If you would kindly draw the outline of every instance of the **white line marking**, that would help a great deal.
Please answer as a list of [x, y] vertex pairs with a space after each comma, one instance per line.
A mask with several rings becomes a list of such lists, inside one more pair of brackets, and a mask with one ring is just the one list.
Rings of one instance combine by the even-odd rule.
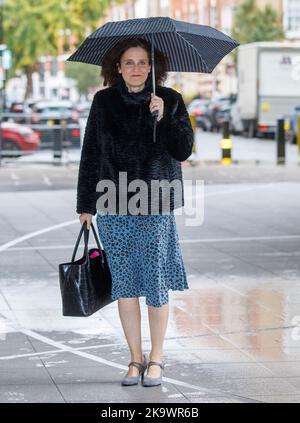
[[71, 248], [74, 248], [74, 245], [56, 245], [52, 246], [41, 246], [19, 247], [15, 247], [9, 248], [9, 251], [17, 251], [36, 250], [46, 250]]
[[53, 185], [49, 178], [45, 175], [43, 175], [43, 179], [45, 184], [49, 186], [52, 186]]
[[[23, 358], [51, 354], [55, 354], [64, 352], [65, 351], [61, 349], [57, 349], [55, 350], [50, 350], [39, 352], [33, 353], [29, 353], [16, 355], [4, 356], [0, 356], [0, 360], [11, 360], [21, 358]], [[125, 344], [123, 343], [116, 343], [112, 344], [109, 344], [93, 346], [79, 347], [73, 349], [76, 351], [91, 349], [100, 349], [108, 347], [114, 347], [118, 345], [125, 346]]]
[[[24, 334], [29, 337], [36, 339], [49, 345], [51, 345], [65, 352], [69, 352], [71, 353], [111, 367], [118, 368], [126, 371], [129, 367], [113, 362], [92, 354], [77, 350], [60, 342], [55, 341], [45, 336], [39, 334], [29, 329], [23, 328], [16, 322], [16, 327], [10, 319], [4, 318], [7, 322], [15, 331], [20, 332]], [[166, 382], [200, 391], [211, 394], [214, 394], [222, 396], [228, 396], [238, 398], [246, 398], [241, 396], [212, 389], [208, 389], [203, 387], [191, 384], [178, 380], [170, 378], [163, 377], [162, 379]]]
[[18, 180], [21, 178], [19, 176], [14, 173], [16, 172], [11, 172], [11, 178], [14, 180]]
[[[281, 235], [277, 236], [271, 236], [249, 237], [236, 237], [214, 238], [192, 239], [180, 239], [180, 243], [202, 243], [211, 242], [215, 243], [220, 242], [232, 242], [249, 241], [272, 240], [282, 240], [299, 239], [300, 235]], [[70, 245], [64, 245], [42, 246], [33, 246], [17, 247], [9, 248], [9, 251], [16, 251], [37, 250], [48, 250], [65, 249], [70, 248], [70, 249], [74, 248], [74, 244]], [[6, 250], [1, 251], [1, 246], [0, 249], [0, 253]], [[271, 253], [272, 256], [274, 253]]]
[[216, 238], [190, 239], [184, 240], [186, 239], [181, 239], [180, 242], [185, 243], [190, 243], [188, 242], [194, 243], [201, 242], [205, 243], [206, 242], [219, 242], [248, 241], [270, 240], [283, 240], [296, 239], [300, 238], [300, 235], [280, 235], [276, 236], [271, 236], [249, 237], [234, 237]]
[[[253, 190], [261, 189], [276, 186], [279, 184], [271, 182], [273, 183], [263, 184], [253, 184], [253, 186], [238, 188], [227, 189], [221, 190], [217, 190], [210, 192], [205, 192], [206, 188], [212, 186], [209, 184], [204, 184], [204, 194], [205, 198], [208, 197], [219, 195], [231, 194], [236, 193], [245, 192]], [[201, 194], [197, 196], [193, 191], [192, 195], [188, 195], [186, 192], [184, 196], [186, 198], [184, 199], [198, 198], [202, 198], [202, 194]], [[194, 191], [194, 185], [192, 185]]]
[[[54, 350], [49, 350], [32, 353], [16, 354], [17, 355], [0, 356], [0, 360], [11, 360], [36, 356], [40, 356], [50, 354], [57, 354], [65, 351], [56, 349]], [[124, 347], [128, 346], [125, 341], [123, 342], [116, 342], [112, 344], [92, 345], [81, 347], [73, 348], [74, 350], [79, 351], [100, 349], [104, 349], [108, 347], [122, 346]], [[166, 337], [165, 342], [166, 344], [170, 341], [186, 339], [201, 338], [205, 338], [215, 336], [215, 333], [210, 333], [206, 334], [202, 334], [179, 337]], [[176, 349], [172, 348], [165, 347], [164, 350], [173, 352], [176, 351], [183, 352], [181, 351], [197, 352], [197, 353], [210, 348], [204, 348], [200, 349], [196, 347], [194, 348], [189, 347], [189, 348], [184, 347]], [[280, 331], [287, 329], [291, 329], [297, 327], [297, 325], [292, 325], [290, 326], [275, 327], [259, 329], [258, 328], [257, 332], [261, 332]], [[247, 334], [252, 332], [243, 331], [238, 331], [224, 332], [219, 335], [226, 335]], [[184, 311], [185, 311], [181, 306], [175, 306]], [[149, 343], [152, 341], [149, 339], [144, 340]], [[265, 307], [267, 310], [272, 310], [266, 307]], [[297, 346], [292, 348], [298, 348]]]
[[76, 223], [80, 224], [79, 219], [68, 221], [62, 223], [50, 226], [43, 229], [32, 232], [17, 238], [0, 246], [0, 252], [6, 250], [12, 246], [31, 238], [32, 238], [41, 234], [66, 226]]
[[255, 186], [240, 188], [234, 189], [230, 189], [219, 191], [217, 190], [213, 192], [209, 192], [205, 194], [205, 196], [209, 196], [220, 195], [235, 193], [243, 192], [260, 189], [266, 188], [278, 185], [274, 183], [270, 183], [268, 184], [255, 184]]
[[[0, 252], [6, 250], [12, 246], [17, 244], [23, 241], [34, 237], [46, 232], [78, 222], [78, 219], [70, 221], [64, 222], [60, 224], [54, 225], [44, 229], [36, 231], [15, 239], [7, 243], [0, 246]], [[271, 184], [260, 185], [256, 185], [252, 187], [243, 188], [234, 190], [220, 191], [205, 194], [208, 196], [245, 191], [272, 186], [276, 186], [276, 183], [269, 183]], [[217, 242], [223, 239], [210, 239], [202, 240], [204, 239], [192, 240], [182, 240], [179, 242]], [[228, 241], [241, 240], [237, 238], [224, 238], [223, 241]], [[252, 238], [251, 237], [240, 239], [243, 240], [254, 240], [260, 238]], [[11, 175], [15, 179], [19, 177], [12, 172]], [[275, 237], [268, 237], [267, 239], [275, 239]], [[289, 237], [298, 237], [297, 235], [295, 236], [290, 235]], [[260, 239], [265, 239], [261, 236]]]
[[20, 186], [20, 177], [18, 175], [17, 176], [15, 172], [11, 172], [11, 178], [13, 179], [14, 185], [18, 186], [19, 184]]

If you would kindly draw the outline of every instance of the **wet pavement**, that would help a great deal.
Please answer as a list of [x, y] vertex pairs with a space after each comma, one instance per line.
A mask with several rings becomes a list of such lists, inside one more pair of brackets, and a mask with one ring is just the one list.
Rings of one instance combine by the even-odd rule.
[[[230, 135], [232, 142], [231, 157], [234, 162], [240, 164], [255, 164], [274, 165], [277, 161], [277, 141], [274, 139], [248, 138], [240, 135]], [[222, 133], [218, 133], [204, 132], [201, 128], [197, 128], [195, 134], [195, 152], [188, 158], [199, 163], [207, 164], [218, 161], [222, 158], [222, 152], [220, 146], [220, 142], [223, 137]], [[80, 159], [81, 152], [80, 148], [64, 148], [61, 155], [61, 159], [53, 158], [53, 150], [49, 149], [42, 149], [32, 153], [25, 154], [21, 157], [15, 158], [2, 158], [3, 163], [14, 163], [26, 166], [31, 166], [37, 163], [39, 164], [54, 163], [70, 164], [74, 163], [77, 165]], [[300, 164], [300, 148], [296, 145], [286, 141], [285, 146], [285, 161], [287, 165], [292, 165]], [[84, 126], [81, 134], [84, 135]]]
[[[175, 216], [190, 289], [186, 291], [169, 291], [170, 303], [170, 317], [164, 345], [165, 370], [162, 386], [146, 389], [142, 386], [122, 387], [120, 383], [127, 370], [130, 357], [118, 314], [117, 301], [87, 318], [62, 317], [57, 264], [70, 260], [80, 227], [75, 208], [75, 189], [64, 189], [57, 183], [52, 190], [36, 183], [37, 188], [20, 191], [17, 184], [7, 185], [0, 193], [0, 402], [12, 403], [25, 402], [130, 402], [183, 403], [226, 402], [300, 402], [300, 171], [297, 166], [285, 168], [239, 167], [199, 167], [192, 168], [184, 167], [185, 178], [204, 178], [204, 220], [201, 226], [187, 227], [184, 215]], [[141, 297], [143, 349], [147, 354], [151, 347], [145, 298]], [[62, 168], [57, 174], [62, 177], [70, 178], [70, 170]], [[25, 178], [19, 178], [19, 185], [27, 183]], [[36, 168], [40, 173], [46, 169]]]

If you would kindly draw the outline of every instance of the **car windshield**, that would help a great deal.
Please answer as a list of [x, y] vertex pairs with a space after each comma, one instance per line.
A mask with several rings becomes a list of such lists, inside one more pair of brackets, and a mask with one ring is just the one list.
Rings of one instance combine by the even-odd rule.
[[207, 104], [210, 101], [208, 100], [204, 100], [204, 99], [202, 100], [198, 99], [200, 100], [195, 100], [190, 103], [191, 106], [195, 106]]

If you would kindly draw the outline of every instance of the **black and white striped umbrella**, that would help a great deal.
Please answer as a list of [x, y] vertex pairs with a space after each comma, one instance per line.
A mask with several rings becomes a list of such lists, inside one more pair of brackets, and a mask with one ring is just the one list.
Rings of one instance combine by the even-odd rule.
[[[150, 17], [146, 18], [131, 19], [120, 21], [108, 22], [89, 35], [72, 55], [66, 61], [82, 62], [101, 66], [103, 59], [108, 52], [120, 41], [127, 38], [142, 38], [151, 43], [152, 58], [152, 80], [154, 95], [155, 91], [154, 47], [167, 55], [169, 60], [169, 71], [211, 73], [218, 63], [240, 43], [215, 28], [209, 26], [175, 20], [169, 17]], [[154, 141], [155, 139], [155, 129], [154, 131]]]
[[123, 21], [108, 22], [88, 36], [80, 46], [67, 60], [72, 61], [88, 63], [96, 65], [101, 65], [102, 60], [108, 51], [113, 47], [121, 40], [127, 38], [139, 37], [153, 43], [154, 47], [165, 53], [169, 58], [170, 66], [169, 71], [190, 72], [198, 72], [211, 73], [220, 60], [240, 44], [227, 35], [212, 27], [181, 21], [175, 20], [169, 17], [150, 17], [148, 18], [130, 19]]

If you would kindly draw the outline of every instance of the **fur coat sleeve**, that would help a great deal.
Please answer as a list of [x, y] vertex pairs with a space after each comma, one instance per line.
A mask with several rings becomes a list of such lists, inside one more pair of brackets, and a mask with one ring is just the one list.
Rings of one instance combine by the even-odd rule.
[[177, 92], [177, 99], [171, 110], [166, 109], [162, 119], [157, 124], [157, 130], [160, 134], [163, 141], [170, 155], [178, 161], [184, 161], [191, 155], [194, 139], [193, 131], [189, 116], [181, 94]]

